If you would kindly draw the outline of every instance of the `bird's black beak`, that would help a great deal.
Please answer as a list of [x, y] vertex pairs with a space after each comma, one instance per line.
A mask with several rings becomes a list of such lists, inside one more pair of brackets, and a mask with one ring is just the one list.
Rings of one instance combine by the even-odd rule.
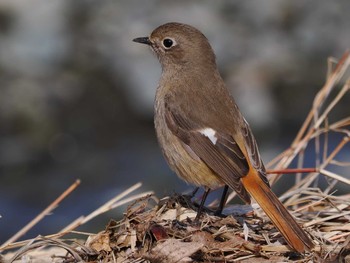
[[141, 37], [133, 39], [133, 41], [139, 43], [144, 44], [151, 45], [151, 41], [150, 41], [149, 37]]

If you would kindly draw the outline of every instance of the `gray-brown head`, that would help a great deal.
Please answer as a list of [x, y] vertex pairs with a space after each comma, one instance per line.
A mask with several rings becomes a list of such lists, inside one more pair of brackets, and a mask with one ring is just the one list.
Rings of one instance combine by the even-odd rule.
[[215, 56], [213, 51], [206, 37], [197, 29], [191, 26], [184, 24], [172, 22], [159, 26], [151, 33], [149, 37], [144, 37], [136, 38], [132, 41], [149, 45], [156, 54], [162, 66], [163, 70], [165, 70], [170, 67], [184, 67], [188, 66], [193, 68], [193, 66], [197, 67], [200, 65], [203, 67], [216, 67]]

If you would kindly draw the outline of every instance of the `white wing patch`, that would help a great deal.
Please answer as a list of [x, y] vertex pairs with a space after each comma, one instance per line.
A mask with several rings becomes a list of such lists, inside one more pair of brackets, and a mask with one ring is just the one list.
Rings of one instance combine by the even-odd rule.
[[216, 136], [216, 131], [211, 128], [206, 128], [199, 130], [200, 133], [205, 136], [209, 138], [211, 142], [215, 145], [217, 141], [218, 138]]

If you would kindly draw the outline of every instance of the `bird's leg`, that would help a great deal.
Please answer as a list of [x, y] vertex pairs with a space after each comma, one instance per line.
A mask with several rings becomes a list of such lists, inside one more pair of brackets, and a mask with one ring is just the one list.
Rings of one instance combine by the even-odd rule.
[[188, 194], [186, 194], [182, 195], [182, 199], [186, 205], [188, 207], [194, 210], [195, 210], [195, 206], [193, 202], [192, 204], [192, 198], [195, 196], [199, 189], [199, 187], [196, 187], [193, 191]]
[[191, 200], [194, 196], [195, 196], [199, 189], [199, 187], [196, 187], [189, 196]]
[[199, 222], [199, 219], [204, 206], [205, 202], [210, 191], [210, 188], [207, 188], [203, 196], [198, 210], [197, 213], [196, 217], [194, 221], [197, 222]]
[[223, 191], [219, 206], [215, 213], [215, 215], [221, 215], [224, 207], [226, 203], [227, 199], [228, 187], [228, 185], [225, 185]]

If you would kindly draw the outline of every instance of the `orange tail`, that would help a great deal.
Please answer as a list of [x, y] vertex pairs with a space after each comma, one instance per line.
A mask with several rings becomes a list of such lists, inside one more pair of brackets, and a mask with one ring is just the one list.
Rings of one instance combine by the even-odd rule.
[[273, 223], [283, 236], [289, 245], [297, 251], [301, 253], [305, 252], [305, 250], [310, 251], [314, 246], [311, 240], [276, 196], [272, 191], [269, 186], [265, 184], [255, 170], [251, 170], [249, 174], [241, 179], [243, 184], [245, 188], [256, 201], [264, 211]]

